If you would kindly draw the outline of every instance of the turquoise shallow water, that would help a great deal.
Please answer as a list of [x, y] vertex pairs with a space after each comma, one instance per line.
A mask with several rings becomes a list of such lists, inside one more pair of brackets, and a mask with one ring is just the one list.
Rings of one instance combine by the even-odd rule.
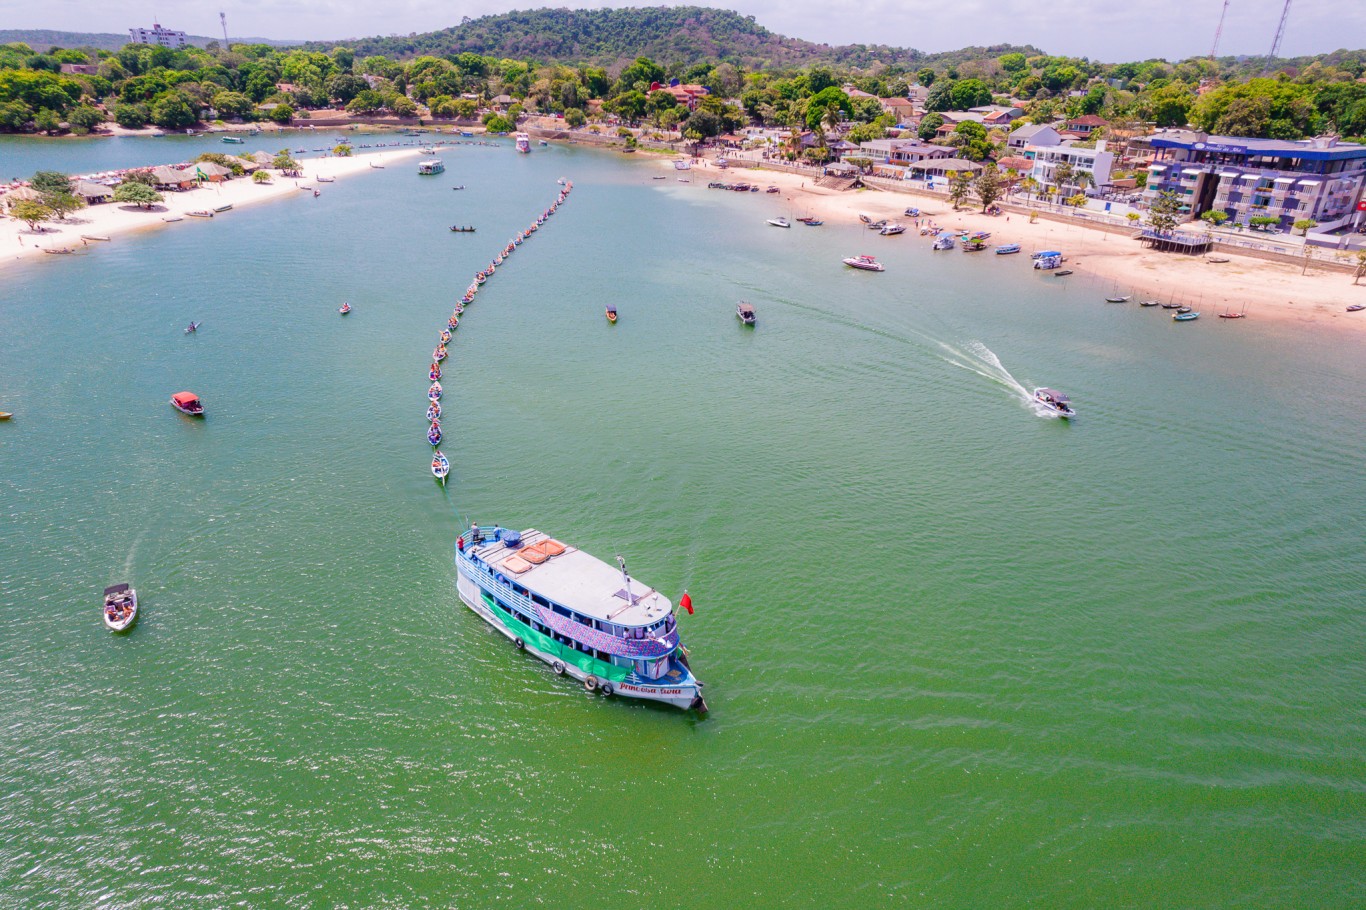
[[[1175, 325], [1158, 312], [1101, 304], [1101, 288], [1044, 280], [1022, 258], [931, 254], [921, 240], [874, 238], [851, 226], [777, 231], [762, 224], [784, 204], [651, 178], [656, 166], [585, 150], [448, 150], [445, 176], [420, 180], [407, 165], [332, 184], [321, 199], [286, 200], [7, 270], [0, 279], [0, 406], [20, 416], [0, 429], [0, 599], [11, 618], [0, 659], [0, 906], [28, 907], [869, 906], [1000, 907], [1357, 907], [1366, 899], [1366, 730], [1363, 424], [1359, 402], [1366, 366], [1358, 338], [1249, 320]], [[519, 654], [457, 601], [449, 545], [464, 518], [545, 529], [604, 558], [623, 551], [639, 579], [698, 603], [683, 629], [713, 710], [709, 719], [592, 697]], [[575, 180], [571, 201], [495, 276], [462, 321], [444, 379], [451, 486], [433, 484], [422, 419], [427, 358], [453, 302], [476, 268], [553, 199], [559, 175]], [[160, 162], [160, 140], [53, 145], [73, 170]], [[138, 584], [146, 611], [132, 635], [112, 639], [98, 622], [98, 589], [125, 578]], [[1035, 416], [1018, 389], [1045, 383], [1071, 392], [1082, 417], [1071, 425]], [[208, 420], [182, 420], [165, 401], [183, 387], [204, 397]], [[0, 144], [0, 174], [36, 170], [29, 145]], [[843, 270], [838, 258], [870, 250], [889, 265], [881, 276]], [[743, 331], [733, 314], [741, 296], [759, 307], [759, 327]]]

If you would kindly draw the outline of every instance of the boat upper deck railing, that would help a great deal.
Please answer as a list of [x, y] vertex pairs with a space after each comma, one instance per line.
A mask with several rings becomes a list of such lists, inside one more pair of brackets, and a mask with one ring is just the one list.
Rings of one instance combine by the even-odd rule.
[[652, 636], [640, 629], [641, 638], [619, 636], [560, 614], [533, 601], [530, 597], [515, 590], [507, 583], [498, 581], [498, 577], [486, 562], [457, 548], [457, 558], [465, 570], [474, 577], [482, 588], [496, 592], [499, 599], [564, 636], [588, 645], [596, 650], [634, 660], [651, 660], [666, 656], [679, 646], [680, 639], [676, 621], [671, 615], [664, 621], [664, 634]]

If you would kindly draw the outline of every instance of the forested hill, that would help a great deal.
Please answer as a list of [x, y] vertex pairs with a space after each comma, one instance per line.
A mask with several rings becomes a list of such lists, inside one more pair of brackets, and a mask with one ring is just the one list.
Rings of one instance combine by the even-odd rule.
[[333, 42], [316, 42], [308, 47], [325, 51], [336, 45], [352, 47], [358, 56], [381, 55], [393, 58], [470, 52], [496, 58], [526, 59], [542, 63], [590, 63], [606, 66], [645, 55], [673, 69], [703, 62], [729, 61], [747, 69], [794, 68], [818, 63], [864, 67], [878, 62], [923, 65], [994, 56], [1017, 50], [1030, 55], [1042, 53], [1035, 48], [1006, 46], [929, 55], [915, 50], [876, 45], [824, 45], [778, 35], [757, 24], [753, 18], [727, 10], [687, 6], [584, 10], [540, 9], [467, 19], [453, 28], [407, 36], [362, 38]]

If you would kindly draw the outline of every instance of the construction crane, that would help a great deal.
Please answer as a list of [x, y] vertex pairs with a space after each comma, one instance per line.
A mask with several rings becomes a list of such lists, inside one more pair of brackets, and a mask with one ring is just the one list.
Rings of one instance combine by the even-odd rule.
[[1292, 0], [1286, 0], [1269, 55], [1268, 54], [1267, 69], [1270, 69], [1279, 52], [1284, 34]]
[[1218, 26], [1216, 30], [1210, 55], [1211, 59], [1217, 59], [1217, 52], [1221, 37], [1229, 5], [1230, 0], [1224, 0]]

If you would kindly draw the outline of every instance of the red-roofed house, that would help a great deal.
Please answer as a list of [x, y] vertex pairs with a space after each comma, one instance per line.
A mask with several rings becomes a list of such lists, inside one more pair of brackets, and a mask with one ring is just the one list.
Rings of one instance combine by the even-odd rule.
[[1085, 139], [1089, 138], [1094, 130], [1108, 126], [1108, 121], [1096, 115], [1085, 115], [1066, 122], [1061, 132], [1062, 136]]
[[663, 85], [656, 82], [651, 84], [650, 91], [663, 91], [671, 94], [679, 105], [687, 107], [690, 111], [695, 109], [699, 98], [710, 93], [705, 86], [694, 84]]

